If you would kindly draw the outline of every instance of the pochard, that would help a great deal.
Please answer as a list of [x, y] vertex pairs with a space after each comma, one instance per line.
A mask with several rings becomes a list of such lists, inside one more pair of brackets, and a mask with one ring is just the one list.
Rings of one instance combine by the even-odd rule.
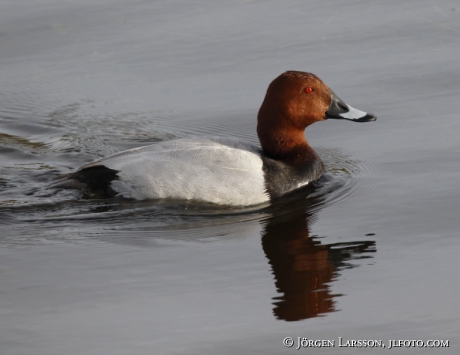
[[305, 128], [315, 122], [330, 119], [339, 119], [361, 122], [375, 121], [376, 116], [356, 109], [346, 104], [314, 74], [297, 71], [286, 71], [271, 82], [257, 116], [257, 130], [260, 146], [236, 138], [222, 137], [170, 140], [128, 150], [94, 161], [63, 177], [55, 186], [80, 189], [87, 193], [110, 197], [119, 196], [140, 200], [149, 199], [173, 199], [212, 203], [222, 205], [245, 206], [271, 202], [306, 186], [319, 179], [325, 170], [320, 158], [307, 142], [304, 133]]

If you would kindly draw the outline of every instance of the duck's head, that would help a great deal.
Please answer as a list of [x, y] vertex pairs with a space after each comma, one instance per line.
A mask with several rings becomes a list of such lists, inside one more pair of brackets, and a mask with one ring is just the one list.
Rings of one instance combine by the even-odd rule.
[[258, 114], [258, 121], [259, 125], [271, 124], [280, 125], [291, 126], [302, 129], [315, 122], [330, 119], [340, 119], [349, 120], [357, 122], [367, 122], [376, 120], [376, 116], [353, 108], [342, 100], [320, 79], [316, 75], [309, 73], [297, 71], [287, 71], [273, 80], [269, 86], [264, 100]]
[[376, 121], [376, 116], [353, 108], [340, 99], [326, 84], [314, 74], [297, 71], [287, 71], [273, 80], [269, 86], [264, 100], [258, 114], [258, 123], [257, 130], [263, 149], [273, 156], [288, 155], [295, 147], [307, 144], [304, 137], [304, 131], [307, 126], [315, 122], [330, 119], [341, 119], [359, 122]]

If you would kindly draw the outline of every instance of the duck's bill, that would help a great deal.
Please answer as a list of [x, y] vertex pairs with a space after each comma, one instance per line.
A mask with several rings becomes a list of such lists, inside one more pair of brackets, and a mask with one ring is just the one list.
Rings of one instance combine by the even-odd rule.
[[336, 95], [331, 91], [331, 102], [329, 107], [325, 114], [325, 119], [343, 119], [352, 121], [357, 122], [367, 122], [374, 121], [378, 118], [375, 115], [358, 110], [348, 105]]

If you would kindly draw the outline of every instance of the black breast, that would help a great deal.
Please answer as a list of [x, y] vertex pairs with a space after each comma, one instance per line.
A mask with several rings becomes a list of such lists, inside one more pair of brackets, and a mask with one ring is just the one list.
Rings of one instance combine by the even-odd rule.
[[320, 178], [325, 171], [323, 164], [319, 157], [312, 162], [311, 161], [306, 164], [297, 165], [290, 165], [285, 163], [268, 157], [262, 154], [264, 176], [265, 182], [265, 187], [272, 200], [283, 196], [297, 189], [302, 186], [307, 182], [311, 182]]

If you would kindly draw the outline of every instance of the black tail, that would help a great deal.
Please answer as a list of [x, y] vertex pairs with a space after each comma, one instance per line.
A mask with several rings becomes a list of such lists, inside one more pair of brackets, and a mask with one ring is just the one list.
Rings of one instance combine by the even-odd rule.
[[85, 194], [95, 195], [99, 197], [114, 197], [117, 193], [111, 188], [110, 183], [114, 180], [118, 180], [117, 170], [111, 169], [101, 165], [97, 165], [81, 169], [73, 173], [67, 174], [59, 177], [59, 180], [52, 184], [50, 187], [74, 189], [82, 190]]

